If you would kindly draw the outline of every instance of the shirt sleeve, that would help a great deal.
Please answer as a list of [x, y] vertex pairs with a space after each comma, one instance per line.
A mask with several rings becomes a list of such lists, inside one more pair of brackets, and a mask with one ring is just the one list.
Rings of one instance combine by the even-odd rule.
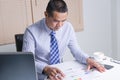
[[34, 38], [31, 33], [27, 28], [26, 30], [23, 37], [23, 44], [22, 51], [25, 52], [30, 52], [35, 53], [35, 43]]
[[[35, 39], [33, 35], [29, 29], [26, 29], [25, 34], [24, 32], [23, 43], [22, 51], [25, 52], [32, 52], [35, 56], [35, 45], [36, 47]], [[38, 73], [42, 73], [42, 72], [44, 68], [47, 64], [43, 62], [38, 60], [35, 58], [35, 65]]]
[[77, 42], [77, 41], [74, 30], [71, 26], [70, 40], [68, 46], [75, 59], [81, 63], [86, 64], [87, 63], [86, 60], [89, 56], [81, 50]]

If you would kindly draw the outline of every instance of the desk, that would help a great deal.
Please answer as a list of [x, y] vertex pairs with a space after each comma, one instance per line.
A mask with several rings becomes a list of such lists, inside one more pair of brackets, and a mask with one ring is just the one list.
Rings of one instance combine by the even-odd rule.
[[88, 73], [87, 74], [85, 70], [87, 66], [79, 63], [76, 61], [70, 61], [54, 65], [51, 65], [58, 68], [62, 71], [63, 71], [63, 73], [67, 76], [62, 80], [120, 80], [120, 64], [114, 63], [109, 60], [111, 59], [107, 57], [106, 60], [103, 61], [103, 64], [108, 64], [114, 66], [112, 69], [108, 70], [104, 71], [106, 72], [101, 73], [95, 69], [95, 70]]

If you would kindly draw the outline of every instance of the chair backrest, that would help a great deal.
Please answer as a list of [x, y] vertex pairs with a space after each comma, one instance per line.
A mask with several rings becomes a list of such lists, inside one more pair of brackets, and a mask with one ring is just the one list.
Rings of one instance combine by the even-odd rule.
[[23, 39], [23, 35], [25, 34], [15, 34], [15, 37], [16, 49], [19, 53], [20, 52], [22, 51]]

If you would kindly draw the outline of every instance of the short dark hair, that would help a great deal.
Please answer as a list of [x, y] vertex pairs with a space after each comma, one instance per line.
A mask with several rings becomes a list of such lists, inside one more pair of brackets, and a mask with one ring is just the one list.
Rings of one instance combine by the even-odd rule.
[[46, 12], [47, 12], [49, 17], [52, 17], [53, 15], [54, 10], [55, 11], [63, 13], [68, 12], [68, 9], [66, 4], [65, 1], [61, 0], [50, 0], [48, 3], [48, 4], [46, 8]]

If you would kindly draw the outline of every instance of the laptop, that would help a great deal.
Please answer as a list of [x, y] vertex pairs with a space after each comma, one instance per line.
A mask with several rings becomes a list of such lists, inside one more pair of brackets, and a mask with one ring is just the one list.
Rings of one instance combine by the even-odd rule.
[[34, 57], [32, 53], [30, 52], [0, 52], [0, 80], [37, 80], [37, 73], [35, 67]]

